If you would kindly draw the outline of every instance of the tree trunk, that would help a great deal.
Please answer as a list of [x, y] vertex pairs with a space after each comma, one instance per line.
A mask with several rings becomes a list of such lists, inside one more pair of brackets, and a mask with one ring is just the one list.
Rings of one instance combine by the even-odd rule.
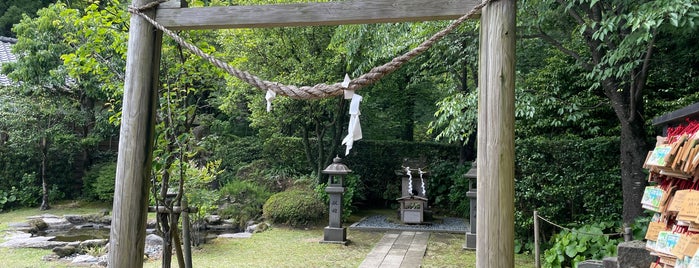
[[643, 214], [643, 210], [641, 201], [646, 183], [646, 176], [642, 171], [642, 167], [646, 157], [647, 147], [644, 125], [642, 120], [636, 120], [632, 121], [621, 121], [621, 127], [620, 150], [620, 161], [623, 201], [623, 220], [625, 224], [629, 224], [633, 223], [635, 219]]
[[[643, 214], [644, 209], [642, 208], [641, 201], [646, 183], [646, 176], [643, 172], [643, 166], [647, 153], [646, 133], [643, 118], [643, 95], [630, 93], [641, 89], [628, 86], [622, 90], [618, 90], [620, 82], [609, 79], [602, 83], [604, 88], [605, 95], [611, 100], [611, 105], [620, 123], [621, 128], [620, 139], [620, 163], [623, 203], [623, 223], [628, 224], [633, 223], [635, 219]], [[630, 85], [634, 85], [638, 83], [637, 79], [645, 79], [639, 76]]]
[[48, 187], [46, 178], [47, 146], [47, 142], [45, 136], [41, 142], [41, 149], [42, 155], [41, 168], [42, 190], [42, 203], [39, 210], [46, 210], [50, 209], [49, 202], [49, 198]]

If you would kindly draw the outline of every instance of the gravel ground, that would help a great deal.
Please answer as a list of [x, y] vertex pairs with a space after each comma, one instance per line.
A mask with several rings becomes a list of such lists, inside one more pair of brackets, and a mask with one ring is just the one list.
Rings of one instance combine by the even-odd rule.
[[349, 228], [357, 230], [382, 231], [388, 230], [409, 231], [447, 232], [448, 233], [465, 233], [468, 231], [469, 227], [468, 223], [463, 219], [459, 218], [437, 218], [432, 223], [416, 224], [402, 224], [389, 221], [384, 215], [375, 215], [366, 217], [358, 222], [351, 225]]

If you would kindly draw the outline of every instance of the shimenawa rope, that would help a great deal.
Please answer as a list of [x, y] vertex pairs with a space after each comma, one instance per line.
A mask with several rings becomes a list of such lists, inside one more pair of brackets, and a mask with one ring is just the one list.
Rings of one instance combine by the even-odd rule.
[[225, 70], [230, 74], [249, 84], [265, 91], [272, 90], [277, 94], [297, 99], [317, 99], [341, 95], [345, 89], [350, 90], [357, 90], [363, 87], [371, 84], [401, 67], [405, 63], [428, 49], [436, 42], [451, 32], [466, 20], [471, 18], [477, 14], [480, 10], [493, 0], [487, 0], [476, 6], [468, 13], [454, 21], [444, 29], [438, 32], [415, 48], [402, 55], [396, 57], [389, 62], [373, 68], [368, 72], [352, 80], [346, 88], [339, 83], [330, 85], [323, 83], [312, 86], [303, 86], [285, 85], [280, 83], [263, 80], [258, 77], [247, 72], [239, 70], [220, 60], [206, 53], [197, 47], [187, 42], [177, 34], [166, 28], [141, 11], [151, 9], [168, 0], [159, 0], [139, 7], [129, 7], [129, 12], [138, 15], [169, 36], [175, 41], [216, 66]]

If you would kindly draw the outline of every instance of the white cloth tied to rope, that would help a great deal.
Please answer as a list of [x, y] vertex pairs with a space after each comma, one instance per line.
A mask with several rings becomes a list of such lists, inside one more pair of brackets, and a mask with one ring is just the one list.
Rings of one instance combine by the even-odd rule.
[[268, 89], [266, 93], [265, 97], [267, 104], [267, 112], [270, 112], [271, 110], [271, 103], [276, 97], [276, 92], [275, 92], [270, 89]]
[[[344, 99], [351, 99], [349, 112], [350, 118], [348, 128], [348, 135], [343, 139], [342, 144], [346, 146], [346, 155], [348, 155], [350, 151], [353, 146], [353, 142], [362, 139], [362, 133], [359, 118], [360, 113], [359, 109], [359, 105], [362, 99], [362, 96], [353, 93], [355, 92], [350, 90], [344, 90]], [[342, 86], [346, 88], [349, 84], [350, 79], [346, 73]]]

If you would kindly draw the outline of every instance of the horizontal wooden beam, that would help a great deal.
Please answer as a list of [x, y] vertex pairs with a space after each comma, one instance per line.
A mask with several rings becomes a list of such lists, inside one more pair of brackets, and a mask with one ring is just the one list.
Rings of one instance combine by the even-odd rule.
[[156, 15], [156, 21], [168, 28], [174, 30], [207, 29], [306, 26], [380, 23], [455, 19], [471, 11], [476, 5], [480, 4], [480, 0], [360, 0], [353, 1], [264, 5], [190, 8], [158, 8]]

